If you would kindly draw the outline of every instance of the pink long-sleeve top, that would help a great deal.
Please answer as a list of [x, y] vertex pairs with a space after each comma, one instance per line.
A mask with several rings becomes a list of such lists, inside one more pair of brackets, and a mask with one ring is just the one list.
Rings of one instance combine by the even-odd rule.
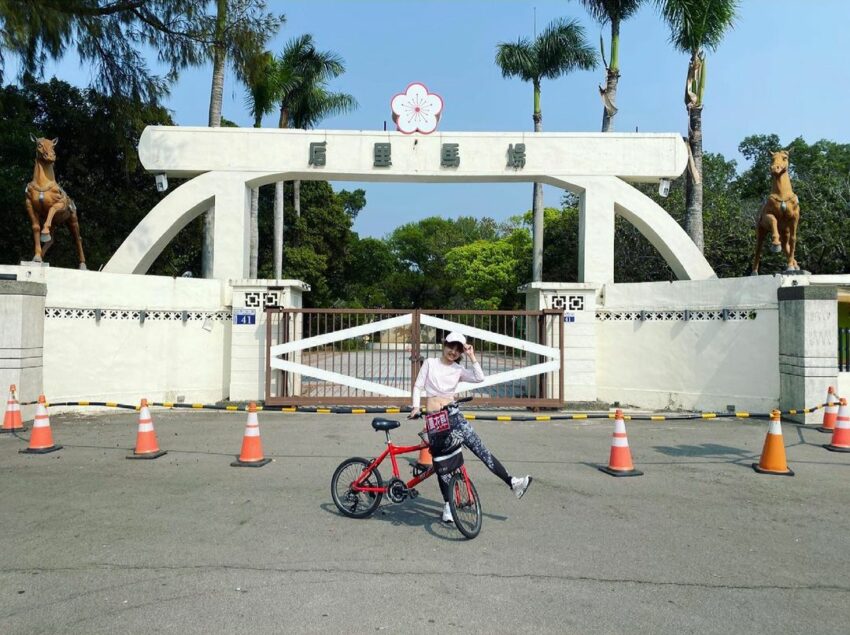
[[426, 397], [453, 397], [459, 382], [478, 383], [483, 381], [485, 376], [480, 364], [476, 361], [471, 368], [465, 368], [457, 363], [446, 364], [439, 358], [429, 358], [423, 363], [415, 383], [412, 396], [412, 406], [419, 409], [422, 390], [424, 390]]

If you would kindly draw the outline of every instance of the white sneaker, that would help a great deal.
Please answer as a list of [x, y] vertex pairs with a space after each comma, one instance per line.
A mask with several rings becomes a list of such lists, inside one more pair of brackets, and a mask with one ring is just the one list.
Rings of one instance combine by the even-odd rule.
[[529, 474], [524, 477], [520, 478], [512, 477], [511, 482], [511, 487], [518, 499], [522, 498], [528, 488], [534, 479]]
[[442, 522], [449, 523], [453, 523], [453, 517], [451, 512], [450, 507], [448, 502], [446, 502], [442, 513]]

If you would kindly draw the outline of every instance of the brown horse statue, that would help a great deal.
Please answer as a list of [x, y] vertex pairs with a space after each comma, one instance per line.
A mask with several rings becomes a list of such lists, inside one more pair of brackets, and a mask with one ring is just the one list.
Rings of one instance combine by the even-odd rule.
[[40, 262], [54, 242], [51, 232], [52, 227], [67, 223], [76, 244], [79, 260], [79, 268], [85, 271], [86, 267], [75, 204], [56, 181], [54, 173], [54, 164], [56, 159], [55, 148], [58, 144], [58, 138], [51, 140], [44, 138], [36, 138], [31, 135], [31, 139], [36, 145], [36, 158], [33, 179], [25, 188], [27, 211], [30, 217], [34, 238], [34, 262]]
[[757, 275], [759, 266], [763, 242], [766, 235], [770, 232], [772, 239], [770, 250], [776, 253], [783, 251], [787, 260], [787, 272], [798, 272], [800, 269], [795, 258], [797, 231], [800, 215], [799, 201], [793, 191], [788, 173], [789, 161], [789, 153], [785, 150], [773, 152], [771, 164], [772, 190], [763, 206], [756, 226], [757, 240], [756, 249], [752, 269], [752, 275]]

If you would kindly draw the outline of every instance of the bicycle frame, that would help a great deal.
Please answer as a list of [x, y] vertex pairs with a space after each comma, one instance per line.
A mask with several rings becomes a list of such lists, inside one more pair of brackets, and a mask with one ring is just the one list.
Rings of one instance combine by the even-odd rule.
[[[396, 456], [403, 454], [411, 453], [429, 447], [423, 442], [414, 446], [396, 446], [389, 440], [389, 436], [387, 433], [387, 446], [383, 452], [377, 457], [370, 464], [356, 480], [352, 485], [352, 489], [356, 491], [378, 493], [387, 493], [387, 486], [379, 487], [362, 486], [361, 483], [389, 456], [391, 461], [394, 477], [400, 478], [400, 473]], [[432, 465], [428, 470], [406, 482], [405, 485], [408, 489], [414, 487], [435, 473]]]
[[[364, 486], [360, 484], [389, 456], [391, 461], [394, 477], [401, 479], [396, 456], [421, 450], [430, 446], [423, 442], [415, 446], [396, 446], [389, 440], [389, 436], [387, 432], [387, 447], [378, 457], [374, 459], [355, 481], [350, 488], [355, 491], [387, 494], [388, 486], [376, 487]], [[433, 465], [427, 470], [421, 474], [412, 478], [404, 484], [406, 488], [411, 489], [431, 476], [435, 473]], [[474, 500], [473, 490], [470, 486], [469, 477], [465, 465], [461, 465], [460, 470], [463, 475], [465, 484], [470, 497]]]

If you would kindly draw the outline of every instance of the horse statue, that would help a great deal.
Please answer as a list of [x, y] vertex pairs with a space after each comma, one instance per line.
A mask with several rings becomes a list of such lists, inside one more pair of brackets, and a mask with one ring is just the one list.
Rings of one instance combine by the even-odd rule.
[[769, 232], [772, 237], [770, 248], [773, 253], [783, 251], [787, 260], [787, 272], [799, 272], [800, 269], [795, 258], [797, 231], [800, 215], [799, 201], [793, 191], [788, 173], [789, 161], [789, 153], [785, 150], [773, 152], [771, 162], [772, 190], [763, 206], [756, 226], [757, 242], [751, 275], [757, 275], [764, 238]]
[[76, 243], [81, 271], [86, 267], [75, 204], [56, 181], [54, 173], [54, 164], [56, 159], [55, 148], [58, 144], [58, 139], [36, 138], [30, 134], [31, 139], [36, 145], [36, 157], [33, 178], [27, 185], [25, 189], [27, 211], [30, 217], [34, 238], [34, 261], [40, 263], [54, 242], [51, 230], [54, 225], [67, 224]]

